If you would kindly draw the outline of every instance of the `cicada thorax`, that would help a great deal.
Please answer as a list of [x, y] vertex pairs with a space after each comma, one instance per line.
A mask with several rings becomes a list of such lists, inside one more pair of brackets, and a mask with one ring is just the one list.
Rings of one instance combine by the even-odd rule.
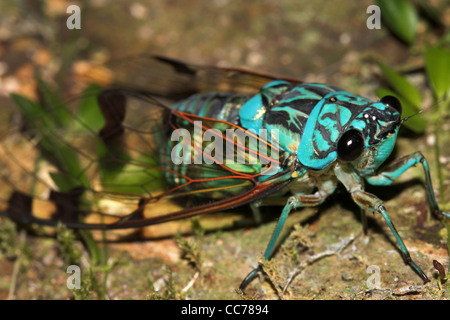
[[285, 90], [274, 97], [268, 105], [267, 111], [264, 118], [264, 123], [265, 127], [271, 130], [278, 130], [279, 134], [279, 144], [284, 150], [293, 154], [297, 154], [300, 143], [305, 133], [305, 127], [311, 113], [320, 101], [329, 93], [339, 89], [335, 87], [321, 84], [302, 84], [294, 86], [286, 84]]
[[[353, 161], [362, 156], [364, 152], [370, 152], [369, 147], [376, 148], [378, 152], [362, 157], [356, 165], [363, 175], [373, 172], [385, 160], [392, 150], [396, 137], [391, 137], [399, 127], [400, 119], [400, 113], [395, 109], [381, 102], [374, 102], [362, 97], [356, 96], [333, 86], [318, 84], [299, 84], [293, 87], [286, 83], [283, 91], [278, 93], [267, 105], [263, 125], [271, 130], [278, 130], [279, 134], [278, 142], [282, 149], [297, 156], [298, 160], [306, 169], [317, 171], [325, 170], [337, 160], [341, 160], [345, 162]], [[354, 143], [359, 138], [360, 149], [353, 150], [351, 155], [349, 148], [342, 147], [345, 143], [349, 143], [352, 138]], [[262, 94], [271, 89], [270, 84], [261, 90]], [[341, 154], [339, 155], [339, 146], [341, 144]], [[369, 164], [366, 159], [373, 159]]]

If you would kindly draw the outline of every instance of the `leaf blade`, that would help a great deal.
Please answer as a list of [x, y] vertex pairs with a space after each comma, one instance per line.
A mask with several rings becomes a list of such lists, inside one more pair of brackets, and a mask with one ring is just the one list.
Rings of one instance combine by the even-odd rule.
[[416, 37], [418, 20], [418, 15], [416, 9], [410, 1], [406, 0], [377, 0], [377, 3], [381, 10], [381, 15], [384, 22], [393, 33], [403, 41], [409, 44], [413, 43]]
[[450, 51], [444, 48], [440, 47], [428, 47], [425, 52], [425, 66], [427, 75], [434, 93], [436, 99], [440, 100], [450, 93]]

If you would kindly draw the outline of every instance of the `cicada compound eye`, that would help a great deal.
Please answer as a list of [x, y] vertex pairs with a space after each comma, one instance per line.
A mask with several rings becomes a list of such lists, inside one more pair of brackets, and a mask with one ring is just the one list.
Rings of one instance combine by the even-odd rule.
[[380, 99], [380, 102], [389, 107], [393, 108], [398, 112], [399, 112], [401, 116], [402, 112], [402, 107], [400, 102], [397, 98], [393, 96], [388, 95]]
[[365, 146], [365, 140], [363, 134], [358, 130], [354, 129], [350, 129], [342, 135], [338, 142], [337, 149], [338, 156], [340, 160], [348, 162], [352, 161], [356, 159], [363, 153]]

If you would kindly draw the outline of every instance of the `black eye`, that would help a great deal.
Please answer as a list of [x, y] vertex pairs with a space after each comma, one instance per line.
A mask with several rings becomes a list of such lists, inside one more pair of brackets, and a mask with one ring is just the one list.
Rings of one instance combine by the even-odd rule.
[[396, 97], [388, 95], [388, 96], [381, 98], [380, 102], [389, 107], [391, 107], [398, 111], [400, 114], [401, 116], [402, 112], [402, 107], [400, 102]]
[[338, 156], [340, 160], [345, 161], [352, 161], [356, 159], [363, 153], [365, 145], [364, 137], [360, 131], [355, 129], [350, 129], [342, 135], [338, 142], [337, 149]]

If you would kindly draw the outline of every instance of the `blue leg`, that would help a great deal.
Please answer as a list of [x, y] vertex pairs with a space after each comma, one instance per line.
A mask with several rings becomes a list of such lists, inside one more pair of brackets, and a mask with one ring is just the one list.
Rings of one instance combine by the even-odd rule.
[[[288, 216], [291, 211], [296, 209], [296, 208], [308, 206], [316, 206], [320, 204], [327, 198], [318, 192], [312, 195], [298, 195], [289, 197], [283, 209], [280, 217], [274, 231], [266, 248], [264, 255], [264, 259], [268, 260], [272, 254], [276, 243]], [[240, 286], [239, 289], [243, 291], [248, 284], [257, 274], [261, 270], [261, 266], [254, 269], [245, 277]]]
[[361, 189], [361, 186], [357, 186], [351, 190], [351, 194], [353, 199], [362, 209], [372, 211], [370, 212], [381, 214], [384, 219], [388, 225], [396, 240], [400, 248], [404, 261], [408, 264], [417, 272], [424, 282], [429, 282], [428, 278], [418, 265], [413, 261], [403, 241], [398, 233], [389, 216], [382, 201], [374, 195], [367, 192]]
[[398, 159], [384, 170], [384, 171], [376, 175], [372, 176], [364, 177], [369, 184], [379, 186], [389, 185], [409, 168], [419, 163], [422, 164], [424, 170], [425, 176], [425, 181], [428, 199], [430, 204], [431, 208], [435, 214], [444, 216], [450, 219], [450, 214], [440, 210], [437, 203], [433, 189], [430, 174], [429, 166], [427, 161], [420, 151], [412, 154]]

